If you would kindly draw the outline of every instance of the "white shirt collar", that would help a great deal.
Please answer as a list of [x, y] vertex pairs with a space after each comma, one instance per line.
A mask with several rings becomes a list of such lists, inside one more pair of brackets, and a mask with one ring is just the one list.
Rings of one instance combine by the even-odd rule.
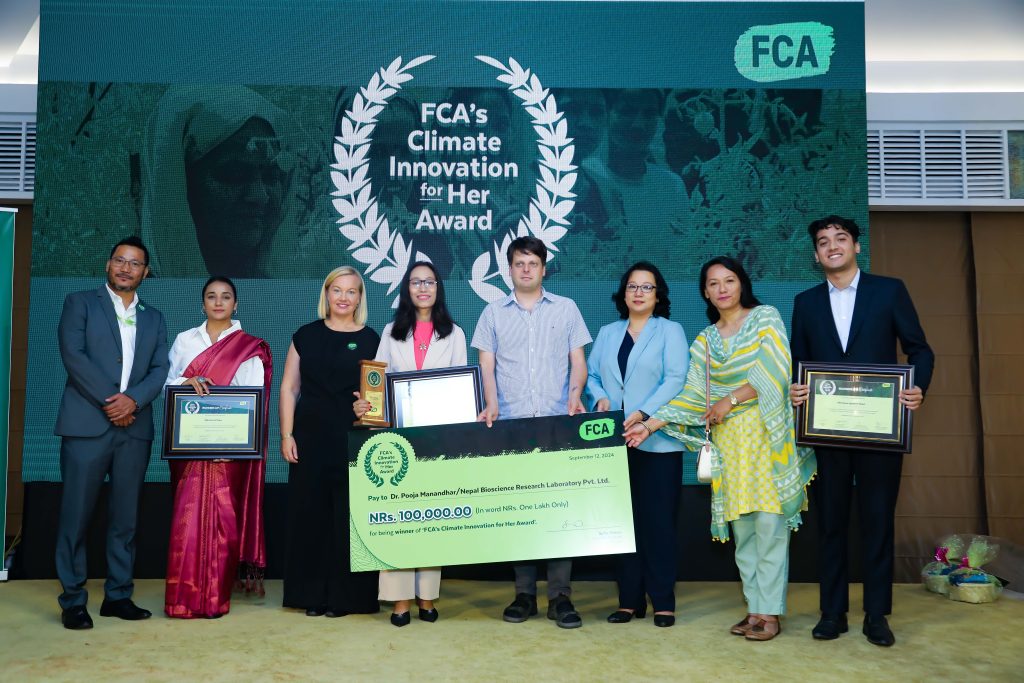
[[857, 272], [847, 288], [841, 290], [833, 285], [832, 282], [826, 279], [829, 293], [837, 291], [842, 291], [851, 290], [856, 292], [862, 272], [858, 268]]
[[139, 300], [137, 292], [134, 293], [132, 301], [127, 307], [124, 307], [123, 301], [118, 293], [111, 289], [108, 282], [105, 286], [112, 301], [116, 305], [120, 304], [126, 312], [129, 311], [138, 304]]
[[[233, 333], [241, 330], [241, 325], [239, 321], [232, 319], [230, 327], [222, 333], [218, 339], [218, 341], [223, 339]], [[200, 336], [206, 344], [208, 346], [213, 343], [207, 329], [208, 321], [206, 321], [197, 328]]]

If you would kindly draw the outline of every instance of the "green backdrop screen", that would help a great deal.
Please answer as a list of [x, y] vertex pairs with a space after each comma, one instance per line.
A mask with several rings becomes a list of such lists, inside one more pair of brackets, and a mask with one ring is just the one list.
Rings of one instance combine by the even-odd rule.
[[[534, 234], [550, 247], [545, 287], [576, 300], [593, 334], [617, 316], [610, 296], [628, 265], [643, 258], [657, 264], [670, 284], [673, 316], [692, 338], [706, 323], [696, 278], [702, 262], [721, 253], [739, 257], [751, 273], [758, 297], [789, 315], [794, 294], [818, 279], [805, 226], [830, 212], [852, 217], [867, 228], [863, 2], [203, 2], [147, 1], [117, 4], [43, 0], [27, 398], [23, 479], [59, 481], [59, 440], [51, 433], [64, 381], [55, 333], [63, 299], [71, 291], [98, 287], [111, 246], [130, 233], [140, 235], [151, 250], [153, 276], [140, 288], [140, 297], [166, 314], [170, 344], [176, 334], [201, 323], [200, 287], [210, 273], [235, 278], [243, 328], [270, 341], [279, 373], [294, 329], [314, 318], [319, 287], [326, 273], [342, 263], [358, 267], [368, 283], [370, 325], [379, 331], [389, 321], [399, 281], [410, 261], [428, 257], [443, 275], [453, 316], [470, 337], [485, 304], [511, 290], [503, 249], [515, 235]], [[167, 480], [168, 470], [158, 455], [160, 422], [147, 480]], [[276, 452], [269, 453], [268, 481], [285, 481], [288, 470]], [[270, 444], [279, 442], [275, 411]]]

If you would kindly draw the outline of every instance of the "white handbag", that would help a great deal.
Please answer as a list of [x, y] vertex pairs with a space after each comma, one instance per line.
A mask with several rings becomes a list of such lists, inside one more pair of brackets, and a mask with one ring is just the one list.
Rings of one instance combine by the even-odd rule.
[[[701, 483], [711, 483], [712, 477], [710, 428], [708, 420], [705, 423], [705, 440], [699, 451], [697, 461], [697, 480]], [[710, 411], [710, 356], [707, 340], [705, 337], [706, 389], [706, 409]]]

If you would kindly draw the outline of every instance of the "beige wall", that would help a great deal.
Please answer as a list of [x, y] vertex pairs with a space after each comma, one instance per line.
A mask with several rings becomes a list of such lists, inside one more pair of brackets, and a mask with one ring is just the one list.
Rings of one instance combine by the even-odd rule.
[[935, 372], [925, 402], [914, 417], [913, 452], [905, 456], [896, 523], [896, 578], [903, 581], [915, 580], [924, 562], [933, 554], [937, 540], [949, 532], [982, 533], [986, 530], [980, 476], [982, 471], [977, 382], [977, 346], [975, 326], [970, 214], [875, 212], [871, 214], [871, 271], [903, 279], [912, 297], [929, 342], [936, 354]]
[[974, 215], [971, 220], [976, 279], [977, 337], [978, 341], [981, 429], [984, 456], [982, 470], [989, 533], [1024, 545], [1024, 402], [1024, 286], [1024, 213], [988, 213]]

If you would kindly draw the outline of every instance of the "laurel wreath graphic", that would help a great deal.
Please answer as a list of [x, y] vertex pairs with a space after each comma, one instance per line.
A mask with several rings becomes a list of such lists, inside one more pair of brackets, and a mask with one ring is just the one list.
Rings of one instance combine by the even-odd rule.
[[[412, 78], [411, 70], [435, 58], [432, 54], [411, 59], [405, 66], [400, 56], [385, 68], [381, 68], [354, 97], [351, 108], [344, 112], [341, 135], [335, 138], [334, 151], [335, 162], [331, 167], [333, 205], [339, 214], [339, 230], [349, 240], [353, 258], [366, 266], [364, 273], [373, 281], [387, 286], [389, 296], [398, 287], [412, 258], [413, 245], [390, 227], [386, 216], [379, 209], [368, 174], [371, 137], [379, 116], [391, 98]], [[575, 204], [572, 189], [578, 177], [573, 164], [574, 148], [567, 134], [567, 124], [550, 91], [543, 87], [538, 77], [511, 57], [508, 66], [488, 56], [476, 56], [478, 60], [501, 71], [496, 78], [520, 99], [538, 135], [540, 177], [527, 213], [521, 217], [516, 230], [493, 242], [494, 268], [491, 272], [491, 250], [484, 251], [473, 262], [469, 284], [479, 297], [488, 302], [502, 298], [507, 292], [487, 281], [499, 277], [510, 292], [512, 285], [505, 253], [510, 242], [518, 236], [532, 235], [543, 241], [549, 250], [549, 261], [558, 250], [554, 244], [568, 232], [568, 216]], [[431, 261], [428, 255], [417, 251], [415, 260]], [[391, 306], [397, 306], [397, 294]]]
[[506, 291], [486, 281], [499, 276], [508, 290], [512, 289], [506, 254], [509, 243], [517, 237], [531, 235], [543, 241], [549, 251], [548, 260], [552, 260], [558, 249], [554, 244], [567, 233], [569, 222], [567, 218], [575, 204], [573, 189], [577, 178], [576, 167], [572, 164], [575, 148], [568, 136], [567, 123], [557, 106], [555, 98], [541, 83], [537, 76], [510, 57], [507, 65], [488, 56], [478, 55], [476, 59], [503, 72], [495, 78], [500, 82], [508, 84], [508, 89], [521, 100], [526, 112], [531, 116], [538, 139], [540, 177], [527, 213], [520, 219], [515, 233], [507, 233], [500, 242], [493, 241], [495, 270], [491, 273], [491, 253], [486, 251], [476, 258], [472, 266], [470, 284], [479, 297], [488, 302], [494, 301], [507, 295]]
[[384, 482], [383, 478], [378, 475], [372, 468], [372, 456], [379, 446], [379, 444], [373, 444], [368, 451], [365, 457], [364, 467], [364, 471], [369, 481], [377, 487], [381, 487]]
[[[400, 284], [412, 257], [412, 239], [407, 243], [401, 234], [390, 229], [387, 218], [379, 211], [368, 174], [371, 134], [389, 99], [401, 89], [401, 84], [413, 79], [410, 70], [435, 58], [430, 54], [411, 59], [404, 67], [400, 56], [373, 75], [368, 84], [355, 95], [350, 109], [344, 112], [341, 134], [335, 138], [334, 151], [335, 163], [331, 165], [331, 178], [335, 188], [332, 194], [334, 207], [340, 215], [339, 230], [349, 240], [353, 258], [366, 266], [364, 272], [372, 281], [389, 286], [386, 294], [391, 294]], [[431, 260], [426, 255], [417, 252], [415, 260]], [[397, 306], [397, 295], [392, 305]]]
[[409, 460], [407, 451], [402, 446], [400, 443], [394, 442], [393, 444], [399, 452], [401, 456], [401, 465], [399, 469], [389, 480], [392, 485], [397, 486], [404, 478], [408, 472]]

